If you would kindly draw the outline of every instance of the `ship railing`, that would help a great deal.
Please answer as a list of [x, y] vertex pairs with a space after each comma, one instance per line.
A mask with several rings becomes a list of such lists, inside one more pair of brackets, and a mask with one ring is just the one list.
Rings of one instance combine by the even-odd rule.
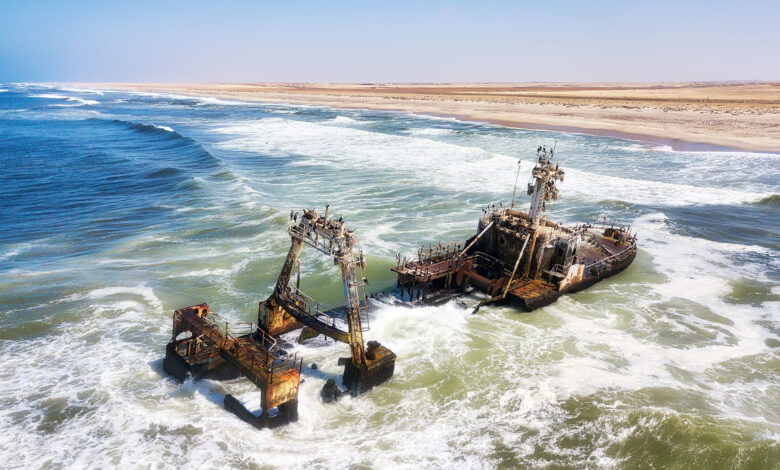
[[227, 338], [235, 340], [237, 337], [250, 336], [256, 341], [261, 343], [265, 349], [272, 353], [277, 350], [277, 341], [254, 323], [242, 321], [236, 322], [230, 322], [224, 321], [224, 333]]
[[[297, 353], [291, 355], [283, 352], [278, 347], [276, 340], [252, 322], [242, 321], [229, 322], [214, 312], [210, 312], [199, 317], [203, 319], [203, 333], [196, 338], [186, 340], [199, 342], [198, 350], [202, 348], [205, 339], [215, 342], [217, 346], [231, 354], [254, 373], [261, 368], [271, 380], [274, 373], [288, 370], [295, 366], [300, 373], [302, 359], [297, 358]], [[237, 339], [248, 335], [253, 339], [253, 343], [243, 343]], [[260, 343], [261, 347], [250, 347], [249, 344]]]
[[402, 260], [399, 255], [397, 267], [407, 269], [420, 266], [429, 266], [444, 260], [455, 258], [459, 253], [460, 245], [451, 242], [450, 244], [434, 246], [424, 247], [418, 250], [416, 259], [412, 258], [409, 259], [405, 258]]
[[225, 322], [225, 338], [223, 348], [231, 354], [245, 366], [248, 366], [249, 370], [254, 373], [257, 368], [268, 368], [269, 360], [272, 355], [269, 350], [263, 349], [259, 351], [256, 349], [243, 346], [236, 338], [251, 333], [251, 329], [247, 330], [245, 322], [237, 322], [233, 324], [233, 334], [231, 334], [230, 327], [231, 323]]
[[299, 358], [297, 352], [282, 358], [278, 358], [268, 367], [269, 377], [268, 379], [269, 383], [273, 383], [275, 375], [281, 373], [294, 369], [300, 374], [302, 367], [302, 358]]
[[[306, 294], [298, 288], [293, 286], [287, 286], [282, 295], [288, 297], [288, 300], [293, 304], [301, 311], [307, 315], [317, 319], [322, 322], [332, 327], [335, 327], [335, 318], [329, 315], [320, 309], [320, 304], [310, 296]], [[361, 307], [365, 307], [365, 302], [361, 303]]]
[[[276, 347], [276, 341], [255, 324], [251, 322], [225, 322], [225, 339], [223, 347], [236, 357], [239, 361], [253, 373], [258, 373], [258, 369], [263, 371], [269, 383], [273, 383], [274, 375], [293, 369], [300, 372], [303, 360], [298, 358], [298, 352], [291, 354], [284, 352]], [[239, 342], [236, 337], [251, 335], [256, 342], [260, 334], [263, 346], [259, 348], [252, 347], [245, 343]], [[268, 341], [272, 342], [272, 346], [267, 348]]]
[[626, 232], [629, 235], [631, 235], [631, 225], [625, 225], [617, 223], [605, 215], [600, 215], [593, 221], [577, 226], [582, 233], [587, 233], [588, 229], [593, 228], [597, 228], [602, 231], [602, 232], [608, 228], [618, 228], [618, 230]]
[[559, 263], [557, 263], [548, 271], [558, 273], [564, 274], [566, 267], [563, 265]]
[[619, 252], [615, 254], [592, 263], [585, 266], [585, 269], [610, 263], [617, 261], [622, 261], [632, 250], [636, 248], [636, 243], [632, 243]]
[[292, 224], [288, 226], [288, 232], [292, 237], [300, 240], [319, 251], [330, 256], [335, 256], [338, 244], [333, 244], [337, 237], [337, 235], [328, 231], [321, 230], [315, 225], [300, 225]]
[[476, 252], [473, 256], [474, 260], [477, 265], [486, 266], [491, 266], [500, 265], [502, 268], [503, 275], [511, 276], [512, 271], [508, 265], [504, 262], [495, 257], [483, 252]]
[[423, 246], [418, 251], [418, 261], [422, 263], [428, 260], [432, 261], [444, 257], [446, 258], [451, 256], [460, 252], [460, 245], [456, 243], [440, 244], [434, 245], [428, 245], [428, 247]]
[[572, 257], [568, 259], [563, 263], [556, 263], [549, 271], [561, 273], [565, 273], [568, 272], [572, 265], [574, 261], [574, 257]]
[[196, 337], [191, 336], [180, 339], [174, 339], [173, 341], [179, 354], [189, 356], [195, 355], [201, 352], [204, 348], [209, 346], [209, 343], [203, 339], [203, 334]]
[[412, 270], [410, 274], [417, 277], [422, 277], [437, 276], [452, 269], [452, 268], [457, 261], [457, 257], [450, 257], [428, 264], [420, 265], [416, 264], [411, 266]]
[[417, 277], [422, 277], [426, 278], [432, 275], [437, 275], [453, 269], [457, 264], [472, 259], [477, 265], [488, 266], [501, 266], [503, 275], [511, 276], [512, 271], [506, 263], [486, 253], [480, 251], [468, 256], [460, 257], [460, 246], [456, 244], [450, 244], [447, 246], [454, 246], [455, 250], [441, 252], [437, 253], [436, 256], [415, 261], [410, 261], [406, 260], [398, 264], [398, 267], [408, 270], [407, 274]]
[[245, 349], [241, 345], [237, 338], [245, 336], [251, 336], [253, 340], [260, 343], [265, 351], [262, 353], [258, 354], [255, 349], [251, 349], [251, 355], [259, 357], [253, 357], [252, 365], [258, 364], [262, 361], [268, 362], [268, 357], [275, 354], [278, 349], [277, 340], [268, 334], [254, 323], [245, 321], [238, 321], [230, 322], [215, 314], [210, 318], [205, 318], [216, 330], [224, 338], [220, 346], [225, 347], [230, 343], [234, 344], [238, 349]]

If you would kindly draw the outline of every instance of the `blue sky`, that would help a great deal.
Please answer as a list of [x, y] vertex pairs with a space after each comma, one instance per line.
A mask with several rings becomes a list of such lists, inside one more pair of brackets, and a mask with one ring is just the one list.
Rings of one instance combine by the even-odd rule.
[[305, 82], [576, 81], [780, 80], [780, 1], [634, 2], [629, 1], [465, 2], [450, 1], [328, 2], [190, 1], [27, 1], [0, 0], [0, 81], [188, 81], [192, 82], [289, 81]]

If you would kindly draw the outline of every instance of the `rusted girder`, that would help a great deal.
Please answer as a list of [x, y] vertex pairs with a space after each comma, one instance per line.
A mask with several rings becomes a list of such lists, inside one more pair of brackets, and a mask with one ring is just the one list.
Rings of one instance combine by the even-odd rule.
[[[344, 384], [355, 396], [390, 378], [394, 370], [395, 356], [390, 350], [379, 345], [368, 353], [364, 347], [363, 333], [368, 327], [367, 299], [364, 289], [366, 263], [355, 233], [346, 227], [340, 216], [337, 220], [327, 218], [328, 211], [326, 205], [326, 216], [320, 217], [315, 210], [304, 210], [302, 216], [292, 212], [288, 229], [291, 239], [291, 246], [273, 293], [260, 307], [258, 323], [272, 336], [303, 326], [339, 341], [349, 344], [352, 356], [346, 361], [339, 361], [345, 365]], [[298, 262], [303, 243], [329, 256], [340, 266], [347, 318], [347, 331], [337, 328], [333, 314], [319, 310], [319, 304], [296, 287], [290, 286], [290, 277], [294, 266]]]

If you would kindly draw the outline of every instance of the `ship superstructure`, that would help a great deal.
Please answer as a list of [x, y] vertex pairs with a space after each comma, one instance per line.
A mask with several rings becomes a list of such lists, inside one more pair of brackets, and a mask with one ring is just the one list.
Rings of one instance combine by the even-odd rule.
[[479, 304], [513, 302], [528, 311], [554, 302], [562, 294], [578, 291], [621, 271], [630, 265], [636, 255], [636, 236], [631, 233], [630, 228], [604, 224], [599, 226], [587, 224], [566, 228], [543, 217], [547, 204], [558, 199], [557, 181], [563, 181], [565, 173], [558, 165], [553, 163], [554, 150], [541, 146], [537, 149], [536, 162], [526, 189], [531, 201], [527, 214], [515, 208], [514, 200], [507, 208], [492, 206], [484, 209], [478, 224], [477, 234], [462, 245], [437, 245], [419, 250], [416, 259], [409, 260], [398, 258], [398, 265], [391, 269], [397, 273], [401, 295], [412, 300], [439, 301], [475, 288], [489, 295]]

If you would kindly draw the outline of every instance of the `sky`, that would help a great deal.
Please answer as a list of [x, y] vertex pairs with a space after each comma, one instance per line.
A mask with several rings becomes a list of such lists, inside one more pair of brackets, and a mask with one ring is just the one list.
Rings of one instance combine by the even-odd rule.
[[327, 82], [371, 83], [410, 82], [656, 81], [780, 80], [780, 0], [709, 1], [478, 1], [330, 1], [308, 2], [291, 0], [270, 2], [244, 0], [180, 1], [90, 1], [0, 0], [0, 82], [122, 81], [127, 82]]

